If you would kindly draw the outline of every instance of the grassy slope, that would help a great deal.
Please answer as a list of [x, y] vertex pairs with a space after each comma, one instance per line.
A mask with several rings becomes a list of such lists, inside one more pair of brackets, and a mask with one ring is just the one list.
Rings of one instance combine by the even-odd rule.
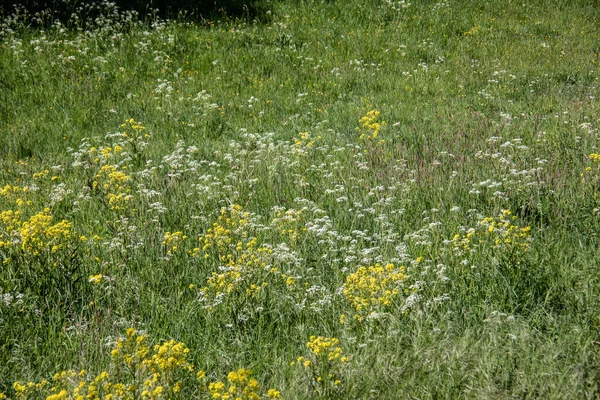
[[[269, 20], [262, 23], [234, 21], [203, 24], [160, 23], [89, 34], [25, 29], [3, 36], [0, 46], [0, 155], [0, 184], [31, 184], [33, 173], [61, 164], [60, 181], [73, 191], [51, 208], [55, 216], [72, 221], [79, 235], [113, 237], [121, 217], [94, 200], [72, 205], [89, 175], [70, 166], [72, 158], [66, 149], [78, 147], [82, 139], [117, 131], [126, 118], [140, 119], [153, 135], [144, 157], [157, 165], [181, 141], [199, 148], [193, 158], [219, 162], [220, 168], [204, 165], [178, 180], [136, 178], [135, 182], [162, 192], [159, 200], [169, 210], [150, 223], [142, 199], [128, 218], [146, 248], [115, 250], [102, 245], [82, 252], [83, 278], [105, 269], [120, 282], [95, 310], [85, 305], [98, 294], [86, 288], [79, 305], [26, 313], [0, 308], [0, 391], [18, 379], [41, 378], [63, 368], [102, 369], [110, 360], [104, 342], [135, 322], [156, 338], [175, 338], [188, 344], [196, 363], [218, 375], [240, 366], [251, 366], [262, 380], [292, 398], [311, 395], [289, 362], [299, 355], [311, 333], [340, 337], [354, 358], [345, 375], [341, 398], [502, 398], [506, 397], [591, 398], [597, 393], [598, 353], [598, 236], [600, 228], [592, 176], [582, 181], [589, 154], [597, 152], [597, 131], [600, 36], [594, 2], [439, 2], [416, 2], [398, 12], [378, 1], [273, 2]], [[319, 312], [280, 310], [288, 304], [271, 298], [260, 304], [269, 310], [240, 323], [233, 306], [209, 316], [186, 290], [190, 282], [202, 287], [209, 273], [200, 262], [183, 257], [166, 260], [160, 246], [164, 232], [182, 230], [191, 237], [205, 232], [222, 206], [236, 202], [268, 222], [272, 206], [298, 207], [295, 198], [309, 199], [330, 216], [334, 228], [343, 236], [366, 230], [376, 238], [359, 243], [357, 253], [372, 246], [385, 262], [398, 257], [398, 243], [405, 242], [412, 262], [411, 279], [419, 281], [420, 265], [447, 264], [448, 282], [428, 277], [422, 306], [404, 316], [396, 309], [385, 323], [344, 327], [337, 320], [347, 306], [336, 291], [360, 261], [346, 262], [342, 244], [327, 247], [309, 237], [295, 248], [302, 262], [293, 272], [325, 287], [335, 300]], [[532, 226], [532, 247], [513, 281], [496, 272], [503, 262], [488, 254], [474, 256], [479, 271], [462, 268], [461, 260], [447, 258], [443, 241], [477, 223], [467, 210], [491, 217], [507, 207], [513, 210], [522, 226]], [[380, 134], [387, 140], [384, 152], [361, 156], [361, 151], [332, 149], [358, 143], [357, 121], [371, 109], [379, 110], [387, 125]], [[323, 150], [314, 152], [298, 166], [285, 167], [283, 144], [268, 153], [259, 143], [291, 142], [303, 130], [322, 137]], [[398, 187], [393, 200], [374, 215], [385, 214], [388, 224], [358, 214], [374, 202], [369, 190], [377, 186]], [[189, 189], [204, 174], [213, 174], [224, 189], [203, 196]], [[36, 212], [47, 204], [56, 182], [47, 181], [33, 198]], [[324, 191], [338, 184], [346, 185], [347, 205]], [[216, 109], [186, 100], [205, 89]], [[273, 134], [273, 139], [246, 140], [242, 131]], [[425, 302], [446, 293], [450, 299], [432, 306]], [[267, 231], [260, 239], [276, 245], [276, 238]], [[234, 150], [229, 141], [238, 141], [247, 153]], [[393, 243], [375, 237], [395, 234]], [[357, 168], [356, 160], [367, 163], [369, 170]], [[430, 245], [414, 238], [425, 234]], [[226, 152], [239, 160], [226, 162]], [[297, 185], [302, 175], [309, 185]], [[143, 164], [129, 167], [142, 172]]]

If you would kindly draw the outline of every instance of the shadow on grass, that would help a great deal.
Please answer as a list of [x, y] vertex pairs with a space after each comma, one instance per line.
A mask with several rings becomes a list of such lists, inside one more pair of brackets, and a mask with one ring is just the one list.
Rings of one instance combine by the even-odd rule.
[[261, 22], [267, 22], [269, 18], [268, 7], [270, 1], [266, 0], [110, 0], [24, 0], [13, 2], [5, 2], [0, 0], [0, 15], [3, 19], [10, 15], [18, 15], [22, 18], [28, 19], [31, 26], [47, 26], [57, 21], [68, 27], [79, 26], [84, 28], [89, 22], [94, 21], [99, 17], [118, 17], [126, 13], [133, 18], [143, 20], [161, 18], [180, 18], [191, 21], [200, 21], [222, 19], [243, 19]]

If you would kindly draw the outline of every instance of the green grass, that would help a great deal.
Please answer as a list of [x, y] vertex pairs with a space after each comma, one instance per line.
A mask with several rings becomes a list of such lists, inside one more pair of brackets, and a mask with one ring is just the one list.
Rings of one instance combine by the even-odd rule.
[[[437, 399], [442, 398], [597, 398], [600, 393], [599, 327], [600, 161], [599, 152], [600, 12], [594, 1], [411, 2], [406, 8], [393, 1], [264, 1], [267, 12], [260, 21], [229, 19], [136, 22], [136, 18], [105, 19], [80, 31], [74, 26], [33, 27], [24, 19], [6, 19], [0, 33], [0, 180], [0, 200], [0, 392], [16, 399], [13, 382], [38, 382], [64, 370], [86, 370], [90, 379], [105, 370], [132, 384], [116, 367], [110, 351], [130, 326], [146, 334], [151, 345], [174, 339], [189, 347], [188, 361], [207, 372], [204, 384], [185, 378], [180, 398], [204, 398], [208, 381], [226, 381], [228, 372], [249, 367], [263, 389], [278, 388], [283, 398]], [[362, 321], [344, 290], [350, 274], [378, 263], [405, 267], [406, 280], [387, 283], [400, 290], [387, 305], [372, 306], [377, 313]], [[331, 371], [341, 383], [318, 383], [303, 367], [289, 363], [311, 355], [306, 345], [312, 335], [337, 338], [349, 362], [333, 361]], [[232, 218], [232, 203], [250, 213], [231, 236], [233, 248], [203, 250], [198, 237], [207, 235], [221, 213]], [[242, 275], [219, 305], [201, 293], [230, 253]], [[53, 221], [40, 227], [38, 253], [27, 247], [26, 221], [46, 208]], [[380, 112], [377, 122], [385, 121], [375, 141], [359, 137], [372, 134], [358, 122], [372, 109]], [[498, 216], [508, 209], [517, 237], [480, 221]], [[64, 220], [72, 223], [68, 235], [53, 235], [47, 228]], [[286, 224], [278, 212], [303, 210]], [[127, 121], [131, 118], [144, 124], [139, 136]], [[267, 267], [252, 267], [245, 257], [258, 257]], [[165, 244], [165, 233], [181, 232], [181, 238]], [[8, 222], [8, 210], [20, 212], [16, 224]], [[454, 245], [469, 235], [468, 250]], [[255, 296], [245, 289], [267, 283]], [[96, 285], [88, 278], [99, 273], [105, 277]], [[105, 158], [100, 151], [122, 146]], [[127, 178], [108, 177], [121, 170]]]

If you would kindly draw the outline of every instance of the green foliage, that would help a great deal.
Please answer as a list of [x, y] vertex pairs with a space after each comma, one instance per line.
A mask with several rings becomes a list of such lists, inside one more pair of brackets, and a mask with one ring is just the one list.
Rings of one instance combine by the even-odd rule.
[[[38, 22], [21, 13], [6, 12], [0, 30], [0, 303], [0, 392], [11, 398], [74, 396], [77, 385], [122, 397], [227, 398], [227, 393], [262, 398], [595, 398], [600, 394], [598, 244], [600, 234], [599, 11], [591, 1], [526, 2], [293, 1], [262, 1], [263, 17], [166, 20], [118, 10], [104, 2], [60, 21], [46, 12]], [[162, 355], [174, 353], [173, 365]]]

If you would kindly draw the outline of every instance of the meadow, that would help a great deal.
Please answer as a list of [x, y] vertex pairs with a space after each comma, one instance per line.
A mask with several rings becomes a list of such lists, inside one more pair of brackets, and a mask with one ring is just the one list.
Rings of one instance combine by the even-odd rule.
[[68, 21], [53, 20], [51, 15], [4, 11], [0, 32], [0, 399], [598, 399], [600, 392], [600, 9], [595, 1], [345, 0], [262, 0], [260, 14], [197, 19], [184, 15], [167, 19], [120, 10], [107, 1], [74, 12]]

